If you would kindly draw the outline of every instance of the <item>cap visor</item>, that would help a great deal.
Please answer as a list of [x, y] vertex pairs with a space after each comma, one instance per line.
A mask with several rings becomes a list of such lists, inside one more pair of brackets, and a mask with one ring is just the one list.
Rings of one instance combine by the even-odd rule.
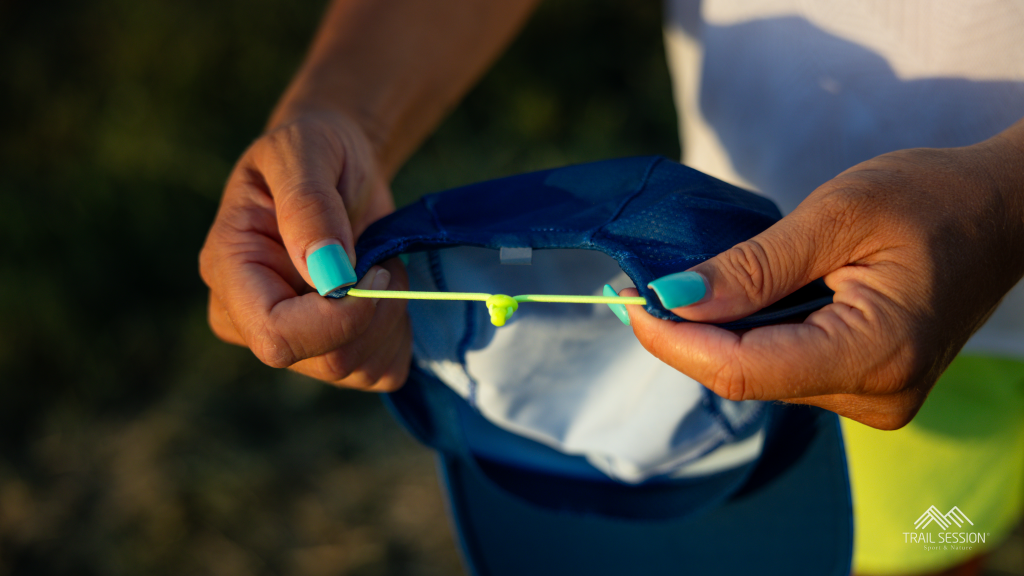
[[473, 456], [441, 454], [440, 464], [458, 537], [471, 573], [481, 576], [555, 574], [738, 574], [781, 575], [804, 574], [848, 576], [852, 554], [852, 511], [844, 452], [836, 415], [816, 410], [813, 421], [813, 436], [802, 454], [781, 471], [778, 462], [766, 462], [749, 478], [747, 486], [717, 506], [677, 519], [633, 520], [560, 511], [533, 504], [504, 490], [491, 476], [496, 472], [489, 467], [486, 473]]

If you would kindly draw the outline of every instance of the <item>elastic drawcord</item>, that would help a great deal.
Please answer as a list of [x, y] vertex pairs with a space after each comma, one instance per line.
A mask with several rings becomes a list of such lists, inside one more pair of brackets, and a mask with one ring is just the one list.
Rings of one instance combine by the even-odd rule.
[[534, 302], [623, 305], [646, 305], [646, 299], [642, 297], [598, 296], [554, 295], [532, 294], [510, 296], [499, 294], [476, 293], [367, 290], [351, 288], [346, 295], [367, 298], [376, 298], [461, 301], [484, 301], [491, 316], [492, 325], [503, 326], [508, 317], [518, 309], [518, 302]]

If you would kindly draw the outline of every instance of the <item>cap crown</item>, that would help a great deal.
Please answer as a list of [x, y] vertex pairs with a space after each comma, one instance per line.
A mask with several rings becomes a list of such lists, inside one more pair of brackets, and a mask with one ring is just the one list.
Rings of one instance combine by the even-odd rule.
[[[535, 249], [571, 248], [601, 251], [614, 258], [647, 300], [647, 311], [657, 318], [683, 321], [664, 307], [647, 283], [662, 276], [688, 269], [760, 233], [782, 217], [772, 201], [661, 157], [638, 157], [604, 161], [513, 176], [431, 194], [375, 223], [365, 231], [356, 246], [358, 261], [356, 272], [360, 277], [374, 264], [398, 254], [456, 246], [474, 246], [490, 248], [529, 247]], [[722, 325], [729, 328], [746, 328], [798, 318], [830, 302], [833, 293], [818, 281], [749, 317]]]

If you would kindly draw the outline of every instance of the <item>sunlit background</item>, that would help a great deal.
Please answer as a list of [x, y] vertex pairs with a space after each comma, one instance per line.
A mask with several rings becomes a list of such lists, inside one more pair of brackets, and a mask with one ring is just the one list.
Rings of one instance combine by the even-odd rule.
[[[0, 358], [0, 574], [74, 575], [250, 574], [461, 575], [429, 454], [392, 423], [375, 396], [333, 388], [259, 363], [248, 351], [221, 343], [207, 330], [204, 312], [206, 291], [197, 274], [197, 257], [230, 167], [260, 128], [304, 53], [325, 3], [275, 0], [96, 0], [0, 3]], [[393, 187], [401, 205], [427, 192], [518, 172], [616, 156], [658, 154], [679, 158], [675, 118], [661, 40], [660, 4], [655, 0], [548, 0], [515, 44], [397, 177]]]

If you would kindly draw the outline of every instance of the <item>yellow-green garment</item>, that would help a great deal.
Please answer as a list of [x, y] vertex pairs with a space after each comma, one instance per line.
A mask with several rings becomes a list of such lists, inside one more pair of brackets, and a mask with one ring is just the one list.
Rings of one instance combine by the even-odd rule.
[[[881, 575], [926, 573], [954, 566], [1001, 543], [1020, 519], [1024, 506], [1024, 362], [976, 355], [959, 355], [936, 385], [918, 415], [905, 427], [896, 431], [879, 431], [844, 418], [843, 427], [848, 455], [855, 514], [855, 573]], [[933, 505], [943, 516], [955, 506], [974, 524], [950, 525], [944, 531], [937, 522], [917, 531], [914, 523]], [[956, 544], [974, 548], [967, 550], [939, 542], [938, 532], [978, 532], [986, 535], [984, 544]], [[924, 544], [906, 542], [905, 532], [928, 533], [938, 549], [926, 550]]]

